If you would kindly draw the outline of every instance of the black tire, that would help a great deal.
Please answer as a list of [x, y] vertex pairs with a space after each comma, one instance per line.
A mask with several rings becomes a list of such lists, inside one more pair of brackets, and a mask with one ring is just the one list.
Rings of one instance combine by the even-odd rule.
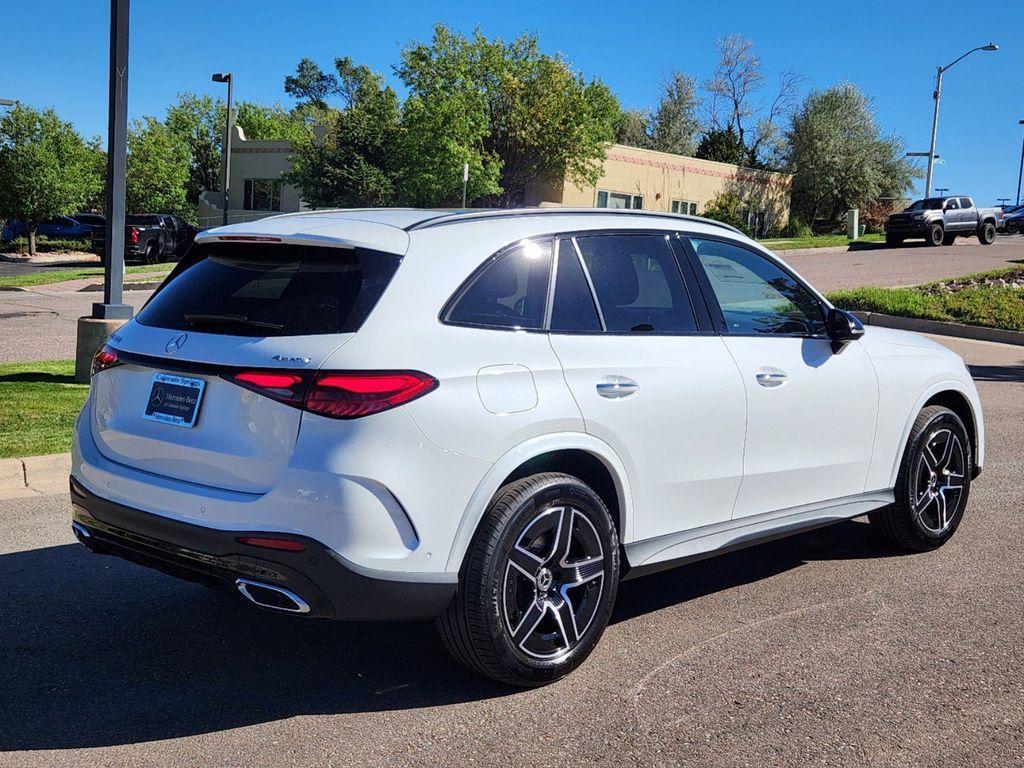
[[[611, 614], [619, 579], [619, 544], [616, 530], [606, 505], [590, 487], [573, 476], [545, 472], [510, 483], [497, 492], [467, 552], [455, 598], [436, 624], [447, 650], [469, 670], [508, 684], [524, 687], [542, 686], [565, 676], [585, 661], [599, 640]], [[527, 575], [518, 563], [537, 569], [536, 576]], [[567, 536], [563, 538], [561, 521], [570, 520]], [[593, 575], [597, 566], [602, 568], [600, 577]]]
[[993, 222], [985, 222], [978, 231], [978, 236], [979, 242], [983, 245], [990, 245], [994, 243], [996, 238], [996, 228]]
[[926, 235], [926, 242], [931, 246], [939, 246], [944, 243], [945, 235], [943, 226], [937, 223], [933, 223], [928, 228]]
[[1018, 230], [1018, 226], [1016, 222], [1011, 221], [1006, 224], [1005, 230], [1007, 235], [1013, 235], [1017, 234]]
[[154, 243], [150, 242], [145, 249], [143, 260], [145, 264], [150, 265], [155, 264], [159, 261], [158, 250]]
[[[895, 504], [869, 515], [870, 522], [891, 544], [905, 551], [919, 552], [937, 549], [952, 537], [963, 518], [969, 495], [973, 462], [971, 441], [963, 422], [952, 410], [939, 406], [929, 406], [922, 409], [914, 423], [900, 466], [895, 487]], [[945, 453], [936, 458], [936, 452], [947, 445], [942, 441], [944, 434], [951, 441], [950, 459], [942, 466]], [[960, 490], [947, 492], [944, 483], [950, 486], [960, 484]], [[921, 492], [925, 487], [939, 491], [933, 496]], [[929, 474], [938, 480], [926, 481]]]
[[900, 237], [893, 235], [886, 235], [885, 241], [887, 246], [892, 247], [897, 247], [903, 245], [904, 239]]
[[942, 245], [945, 246], [950, 246], [954, 244], [956, 240], [957, 236], [954, 234], [945, 234], [943, 238]]

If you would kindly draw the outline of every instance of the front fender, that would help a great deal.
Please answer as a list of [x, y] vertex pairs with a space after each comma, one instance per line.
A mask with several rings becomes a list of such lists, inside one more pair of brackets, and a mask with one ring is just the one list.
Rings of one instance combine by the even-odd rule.
[[623, 544], [632, 540], [633, 520], [632, 496], [625, 466], [611, 447], [594, 436], [579, 432], [564, 432], [534, 437], [521, 443], [508, 451], [493, 464], [478, 485], [464, 511], [449, 554], [445, 570], [451, 573], [459, 571], [466, 552], [482, 518], [495, 494], [509, 476], [524, 463], [543, 454], [563, 450], [582, 450], [599, 459], [609, 471], [614, 481], [620, 510], [620, 528]]

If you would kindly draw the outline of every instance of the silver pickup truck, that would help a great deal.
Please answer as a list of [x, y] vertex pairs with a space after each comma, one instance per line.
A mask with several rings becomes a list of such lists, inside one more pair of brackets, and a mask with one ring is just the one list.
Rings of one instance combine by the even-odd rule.
[[969, 196], [948, 196], [917, 200], [903, 212], [891, 214], [885, 222], [886, 244], [897, 245], [910, 238], [923, 238], [931, 246], [951, 245], [957, 237], [977, 236], [981, 244], [988, 245], [995, 241], [997, 227], [1002, 212], [995, 208], [977, 208]]

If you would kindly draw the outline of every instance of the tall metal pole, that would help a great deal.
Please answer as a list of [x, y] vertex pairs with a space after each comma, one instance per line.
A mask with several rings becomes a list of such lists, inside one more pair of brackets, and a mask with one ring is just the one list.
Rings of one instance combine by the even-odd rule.
[[106, 213], [104, 256], [105, 278], [103, 303], [94, 303], [92, 317], [107, 319], [127, 319], [132, 317], [132, 308], [123, 303], [125, 217], [125, 183], [127, 144], [127, 108], [129, 29], [129, 0], [111, 0], [111, 23], [107, 158]]
[[[1018, 177], [1017, 198], [1017, 205], [1021, 205], [1021, 184], [1022, 176], [1024, 176], [1024, 138], [1022, 138], [1022, 144], [1020, 168]], [[1020, 120], [1018, 125], [1024, 125], [1024, 120]]]
[[934, 106], [930, 145], [927, 166], [927, 171], [924, 198], [928, 197], [932, 188], [935, 150], [936, 150], [937, 124], [938, 119], [943, 67], [939, 66], [937, 70], [935, 91], [933, 93]]
[[226, 82], [228, 87], [226, 124], [223, 151], [223, 162], [222, 166], [223, 180], [223, 225], [228, 225], [229, 221], [230, 191], [230, 172], [233, 114], [233, 78], [232, 73], [226, 73], [220, 82]]

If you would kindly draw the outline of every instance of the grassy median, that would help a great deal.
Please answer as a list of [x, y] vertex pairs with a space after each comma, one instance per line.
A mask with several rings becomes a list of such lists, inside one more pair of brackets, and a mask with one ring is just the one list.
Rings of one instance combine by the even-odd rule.
[[832, 292], [827, 297], [836, 305], [847, 310], [879, 312], [884, 314], [1020, 331], [1024, 331], [1024, 266], [1010, 268], [917, 286], [901, 288], [884, 288], [868, 287]]
[[856, 240], [851, 240], [845, 235], [825, 235], [772, 239], [761, 240], [762, 245], [773, 251], [833, 247], [847, 247], [862, 243], [875, 243], [884, 242], [884, 235], [878, 234], [867, 234]]
[[[29, 287], [93, 277], [102, 278], [104, 273], [101, 267], [80, 267], [76, 268], [49, 270], [42, 270], [26, 274], [0, 277], [0, 289], [18, 287]], [[152, 275], [157, 278], [162, 279], [177, 264], [173, 263], [161, 263], [163, 264], [128, 266], [125, 271], [127, 275]]]
[[74, 383], [74, 360], [0, 364], [0, 458], [18, 458], [69, 451], [73, 424], [88, 394], [89, 385]]

